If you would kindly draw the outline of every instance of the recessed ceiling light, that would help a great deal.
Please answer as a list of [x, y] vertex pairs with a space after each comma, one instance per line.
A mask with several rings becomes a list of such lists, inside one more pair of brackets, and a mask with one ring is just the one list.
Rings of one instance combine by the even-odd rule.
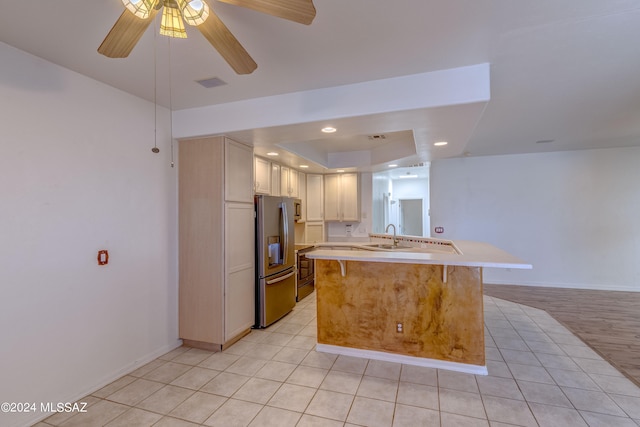
[[441, 141], [439, 142], [435, 142], [434, 145], [437, 146], [444, 146], [448, 144], [449, 143], [445, 141]]
[[341, 169], [340, 169], [335, 172], [342, 173], [346, 171], [342, 169]]
[[280, 155], [276, 152], [268, 152], [267, 155], [270, 156], [277, 156]]
[[337, 129], [333, 127], [325, 127], [320, 130], [324, 133], [332, 133], [336, 132]]
[[399, 166], [396, 164], [392, 164], [388, 165], [388, 167], [393, 168]]
[[302, 164], [304, 165], [301, 165], [298, 167], [303, 168], [307, 168], [310, 166], [306, 165]]

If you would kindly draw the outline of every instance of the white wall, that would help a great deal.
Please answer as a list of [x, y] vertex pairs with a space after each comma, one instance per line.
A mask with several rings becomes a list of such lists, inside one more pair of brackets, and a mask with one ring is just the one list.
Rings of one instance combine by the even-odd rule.
[[[170, 167], [168, 124], [158, 130], [159, 154], [153, 154], [154, 105], [0, 43], [0, 192], [2, 196], [0, 215], [0, 324], [3, 328], [0, 340], [0, 402], [67, 402], [79, 398], [179, 344], [177, 329], [177, 203], [176, 170]], [[22, 415], [0, 414], [0, 426], [26, 425], [48, 414], [39, 413]], [[97, 266], [96, 256], [99, 249], [109, 249], [110, 258], [108, 266]], [[158, 121], [167, 123], [168, 111], [160, 109]]]
[[598, 289], [640, 291], [640, 165], [640, 147], [453, 159], [434, 161], [431, 167], [431, 227], [443, 226], [446, 232], [438, 237], [489, 242], [533, 264], [533, 270], [485, 270], [485, 282]]

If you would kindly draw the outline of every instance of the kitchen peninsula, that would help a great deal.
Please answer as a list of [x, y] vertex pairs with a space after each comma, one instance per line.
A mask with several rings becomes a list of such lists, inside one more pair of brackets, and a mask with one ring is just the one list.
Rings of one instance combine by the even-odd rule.
[[486, 375], [482, 281], [483, 267], [531, 269], [531, 265], [489, 244], [404, 236], [398, 236], [399, 244], [395, 246], [387, 235], [373, 235], [371, 244], [325, 244], [308, 253], [307, 257], [315, 260], [318, 321], [318, 351], [446, 369]]

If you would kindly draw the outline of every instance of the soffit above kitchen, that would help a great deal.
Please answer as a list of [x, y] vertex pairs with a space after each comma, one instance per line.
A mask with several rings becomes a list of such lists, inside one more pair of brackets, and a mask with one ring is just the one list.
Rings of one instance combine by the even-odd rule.
[[[336, 87], [281, 95], [173, 112], [174, 135], [181, 139], [206, 135], [227, 135], [239, 141], [253, 144], [258, 155], [279, 148], [297, 156], [289, 166], [296, 167], [295, 163], [306, 161], [325, 170], [351, 168], [363, 171], [375, 171], [392, 162], [406, 166], [440, 157], [451, 157], [463, 153], [470, 136], [490, 97], [490, 74], [488, 63]], [[368, 137], [387, 134], [394, 140], [386, 144]], [[435, 147], [434, 143], [445, 140], [449, 142], [445, 147]], [[327, 126], [335, 128], [335, 132], [328, 134], [321, 132]]]

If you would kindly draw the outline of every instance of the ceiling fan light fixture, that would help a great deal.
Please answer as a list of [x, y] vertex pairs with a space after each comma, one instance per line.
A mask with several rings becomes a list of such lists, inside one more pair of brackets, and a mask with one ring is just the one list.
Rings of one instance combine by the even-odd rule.
[[187, 38], [187, 36], [181, 14], [177, 4], [175, 1], [165, 1], [160, 28], [160, 34], [175, 38]]
[[207, 3], [201, 0], [193, 0], [189, 1], [185, 0], [178, 0], [179, 7], [182, 13], [183, 18], [189, 25], [193, 26], [197, 26], [205, 22], [208, 17], [210, 12]]
[[149, 18], [152, 8], [153, 10], [158, 0], [122, 0], [122, 2], [126, 8], [136, 16], [142, 19], [146, 19]]

